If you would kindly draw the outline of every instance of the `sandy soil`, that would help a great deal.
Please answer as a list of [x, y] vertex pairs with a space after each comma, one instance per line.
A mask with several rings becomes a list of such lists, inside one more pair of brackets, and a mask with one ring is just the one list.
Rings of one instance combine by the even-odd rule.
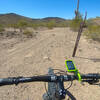
[[[19, 76], [31, 76], [35, 75], [46, 74], [48, 70], [49, 67], [63, 69], [61, 70], [66, 70], [65, 65], [65, 59], [73, 59], [73, 60], [77, 66], [81, 73], [94, 73], [92, 72], [99, 73], [100, 71], [100, 43], [95, 42], [88, 40], [86, 40], [82, 35], [80, 42], [75, 59], [71, 57], [72, 55], [73, 50], [77, 34], [69, 30], [69, 28], [56, 28], [52, 30], [49, 30], [39, 31], [36, 37], [30, 39], [26, 41], [18, 42], [18, 40], [16, 40], [16, 38], [0, 40], [0, 78], [10, 77]], [[35, 83], [30, 83], [20, 84], [17, 86], [14, 85], [10, 86], [6, 86], [0, 87], [0, 100], [42, 100], [42, 96], [45, 91], [44, 84], [45, 83], [41, 83], [37, 82]], [[72, 94], [78, 99], [76, 100], [100, 100], [100, 87], [86, 84], [84, 86], [77, 81], [74, 81], [73, 86], [69, 89]]]

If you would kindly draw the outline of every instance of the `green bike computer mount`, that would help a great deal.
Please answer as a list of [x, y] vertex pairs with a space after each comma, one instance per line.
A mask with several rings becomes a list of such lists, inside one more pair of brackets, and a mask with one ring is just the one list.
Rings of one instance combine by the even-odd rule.
[[72, 72], [73, 73], [77, 76], [79, 81], [81, 81], [81, 76], [73, 61], [71, 60], [65, 60], [65, 64], [68, 72]]
[[77, 70], [75, 65], [72, 60], [65, 60], [65, 64], [68, 72], [76, 72]]

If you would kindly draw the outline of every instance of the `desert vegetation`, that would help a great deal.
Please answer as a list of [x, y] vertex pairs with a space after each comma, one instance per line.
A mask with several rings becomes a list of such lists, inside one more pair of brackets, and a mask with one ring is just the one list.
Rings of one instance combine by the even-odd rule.
[[[93, 19], [88, 19], [86, 22], [86, 23], [85, 27], [86, 25], [85, 29], [84, 34], [88, 39], [92, 39], [92, 40], [100, 42], [100, 26], [97, 21], [100, 20], [100, 17], [97, 17]], [[81, 14], [79, 13], [77, 17], [73, 19], [72, 20], [70, 23], [70, 29], [77, 32], [79, 29], [80, 25], [83, 20], [83, 18]]]
[[85, 32], [84, 31], [84, 35], [88, 36], [87, 37], [87, 38], [92, 39], [96, 41], [100, 42], [100, 25], [88, 25], [88, 26]]
[[[49, 17], [41, 19], [35, 19], [27, 18], [16, 14], [12, 14], [13, 13], [9, 14], [6, 14], [0, 17], [1, 21], [0, 19], [0, 32], [4, 32], [5, 30], [5, 28], [13, 28], [14, 31], [15, 29], [15, 33], [17, 28], [18, 30], [19, 28], [20, 32], [29, 37], [30, 36], [31, 38], [32, 34], [33, 36], [32, 31], [28, 30], [25, 30], [29, 27], [34, 30], [38, 30], [38, 28], [42, 28], [45, 27], [49, 29], [52, 29], [56, 27], [70, 27], [71, 30], [77, 32], [78, 32], [80, 25], [80, 24], [83, 20], [83, 17], [81, 13], [78, 13], [78, 16], [74, 18], [71, 20], [64, 19], [56, 17]], [[92, 39], [96, 41], [100, 41], [100, 17], [97, 16], [96, 18], [91, 18], [86, 21], [86, 25], [84, 35], [88, 36], [87, 37], [87, 38]], [[1, 20], [4, 19], [6, 20]], [[8, 19], [9, 17], [9, 21]]]
[[24, 20], [21, 20], [19, 21], [15, 24], [8, 24], [7, 27], [11, 27], [17, 29], [15, 28], [24, 29], [27, 27], [30, 27], [34, 29], [38, 29], [40, 27], [47, 27], [49, 29], [53, 29], [55, 27], [68, 27], [69, 25], [70, 24], [66, 21], [61, 22], [57, 23], [55, 20], [51, 20], [46, 22], [32, 23], [30, 23]]
[[3, 32], [4, 31], [4, 27], [0, 24], [0, 32]]
[[28, 37], [33, 37], [33, 34], [35, 37], [35, 33], [31, 30], [27, 30], [29, 29], [25, 30], [24, 30], [23, 34], [27, 36]]

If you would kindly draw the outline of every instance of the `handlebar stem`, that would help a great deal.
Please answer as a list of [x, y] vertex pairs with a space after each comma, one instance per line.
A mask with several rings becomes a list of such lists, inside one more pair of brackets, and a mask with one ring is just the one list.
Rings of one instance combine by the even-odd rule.
[[61, 99], [59, 100], [65, 99], [66, 94], [66, 90], [64, 88], [64, 78], [65, 77], [61, 76], [60, 77], [57, 84], [58, 84], [58, 89], [57, 93], [59, 94], [56, 94], [57, 97]]

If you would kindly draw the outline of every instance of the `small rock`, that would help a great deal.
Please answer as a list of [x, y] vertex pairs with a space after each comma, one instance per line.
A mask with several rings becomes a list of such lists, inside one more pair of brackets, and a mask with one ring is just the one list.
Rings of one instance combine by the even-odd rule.
[[45, 60], [50, 58], [46, 56], [42, 58], [45, 59]]

